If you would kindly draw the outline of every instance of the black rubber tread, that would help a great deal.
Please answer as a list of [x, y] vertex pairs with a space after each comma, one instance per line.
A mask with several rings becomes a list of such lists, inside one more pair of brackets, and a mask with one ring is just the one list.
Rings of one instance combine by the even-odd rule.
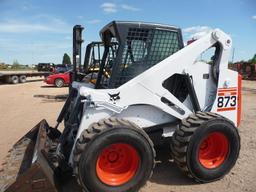
[[[153, 151], [154, 159], [155, 159], [156, 155], [156, 154], [153, 143], [147, 134], [135, 124], [127, 120], [113, 117], [107, 119], [103, 119], [98, 122], [91, 124], [88, 129], [84, 130], [77, 141], [73, 152], [73, 171], [77, 179], [77, 183], [82, 187], [83, 187], [80, 180], [79, 170], [78, 169], [79, 165], [79, 161], [81, 157], [82, 152], [83, 152], [89, 143], [91, 141], [97, 137], [105, 131], [111, 128], [119, 128], [120, 126], [125, 127], [132, 129], [134, 129], [146, 138]], [[154, 161], [154, 162], [151, 174], [150, 175], [150, 179], [153, 174], [153, 170], [155, 166], [155, 160]], [[146, 182], [142, 184], [145, 186]], [[84, 189], [88, 191], [90, 190], [86, 189]]]
[[[0, 172], [0, 192], [2, 192], [6, 190], [8, 186], [15, 182], [15, 181], [19, 174], [22, 170], [22, 163], [26, 160], [24, 156], [26, 154], [25, 152], [27, 149], [29, 144], [30, 146], [31, 144], [31, 140], [26, 138], [24, 138], [18, 143], [10, 150], [9, 150], [7, 155], [5, 158], [4, 163], [2, 163], [2, 166]], [[28, 158], [27, 161], [30, 161]]]
[[[171, 151], [174, 161], [178, 166], [188, 177], [192, 178], [197, 182], [203, 183], [209, 181], [205, 181], [197, 178], [190, 170], [187, 160], [187, 153], [190, 140], [195, 131], [204, 123], [210, 120], [215, 119], [221, 119], [227, 121], [232, 124], [234, 125], [235, 124], [226, 118], [218, 114], [210, 112], [198, 112], [194, 114], [192, 114], [187, 118], [182, 120], [180, 125], [173, 135], [171, 143]], [[238, 134], [238, 130], [236, 129], [236, 130]]]

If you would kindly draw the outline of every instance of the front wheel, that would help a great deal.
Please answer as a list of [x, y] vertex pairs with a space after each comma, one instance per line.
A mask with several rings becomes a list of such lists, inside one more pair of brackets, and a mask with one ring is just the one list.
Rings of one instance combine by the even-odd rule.
[[154, 165], [154, 161], [155, 153], [152, 142], [146, 133], [131, 122], [122, 119], [110, 118], [93, 124], [86, 130], [82, 133], [76, 144], [74, 151], [74, 171], [78, 179], [78, 183], [80, 183], [83, 188], [91, 192], [134, 192], [139, 190], [151, 176]]
[[19, 77], [15, 75], [10, 77], [10, 81], [12, 84], [16, 84], [19, 83]]
[[179, 127], [173, 135], [171, 147], [174, 160], [184, 173], [200, 182], [211, 182], [220, 179], [228, 173], [236, 163], [240, 149], [240, 138], [237, 129], [231, 121], [217, 114], [206, 112], [207, 113], [198, 112], [190, 116], [182, 121]]

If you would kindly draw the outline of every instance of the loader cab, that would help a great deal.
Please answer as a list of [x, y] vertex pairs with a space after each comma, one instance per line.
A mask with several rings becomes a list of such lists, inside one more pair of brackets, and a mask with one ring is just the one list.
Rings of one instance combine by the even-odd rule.
[[[70, 74], [71, 82], [81, 82], [85, 86], [98, 89], [106, 89], [117, 88], [166, 58], [178, 51], [184, 47], [182, 37], [181, 30], [174, 26], [151, 23], [137, 22], [112, 21], [100, 31], [101, 42], [93, 42], [87, 45], [85, 53], [85, 57], [83, 66], [81, 62], [81, 53], [83, 40], [82, 37], [82, 32], [84, 28], [80, 25], [73, 26], [73, 70]], [[64, 119], [65, 130], [62, 134], [66, 136], [62, 139], [62, 151], [64, 156], [68, 158], [74, 142], [73, 138], [75, 138], [83, 112], [83, 104], [80, 100], [84, 99], [78, 94], [78, 90], [70, 84], [69, 95], [62, 109], [58, 118], [56, 128]], [[74, 84], [74, 86], [79, 85], [79, 84]]]
[[[152, 23], [132, 22], [113, 21], [104, 27], [100, 32], [100, 34], [104, 48], [102, 56], [98, 61], [99, 70], [94, 72], [90, 73], [91, 77], [98, 77], [94, 80], [95, 88], [115, 88], [120, 86], [138, 75], [154, 65], [158, 63], [184, 47], [183, 43], [181, 31], [179, 28], [172, 26]], [[88, 61], [84, 63], [84, 68], [88, 70], [90, 63]]]

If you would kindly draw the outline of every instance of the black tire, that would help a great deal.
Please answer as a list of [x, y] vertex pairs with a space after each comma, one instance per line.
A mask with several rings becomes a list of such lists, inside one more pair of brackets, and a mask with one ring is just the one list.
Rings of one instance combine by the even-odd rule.
[[[192, 114], [187, 118], [183, 120], [178, 128], [173, 135], [171, 145], [171, 149], [174, 160], [181, 170], [188, 176], [195, 179], [198, 182], [202, 182], [202, 183], [214, 181], [220, 179], [226, 175], [232, 168], [235, 164], [239, 155], [240, 147], [240, 137], [237, 129], [233, 123], [227, 119], [217, 114], [209, 112], [197, 112], [196, 114]], [[224, 143], [215, 145], [222, 142], [213, 142], [212, 146], [217, 146], [219, 152], [224, 150], [224, 154], [222, 152], [222, 160], [216, 158], [217, 159], [212, 160], [212, 168], [209, 164], [204, 164], [204, 159], [201, 159], [201, 151], [206, 150], [201, 147], [204, 146], [202, 141], [205, 141], [205, 138], [209, 138], [209, 136], [213, 136], [214, 134], [223, 139], [224, 137]], [[206, 148], [207, 153], [209, 153], [207, 146], [211, 144], [207, 143]], [[228, 151], [225, 154], [225, 149]]]
[[59, 78], [55, 79], [54, 83], [56, 87], [60, 88], [64, 86], [64, 84], [65, 84], [63, 79], [62, 78]]
[[[128, 121], [121, 119], [113, 118], [105, 119], [93, 124], [86, 130], [82, 133], [75, 146], [73, 159], [74, 165], [74, 172], [77, 177], [78, 182], [84, 190], [92, 192], [135, 192], [139, 190], [147, 181], [151, 177], [153, 168], [155, 164], [154, 160], [155, 156], [155, 152], [153, 147], [153, 143], [145, 132], [134, 124]], [[103, 151], [109, 146], [119, 143], [124, 143], [136, 149], [136, 152], [140, 159], [137, 170], [132, 177], [126, 182], [120, 185], [112, 186], [105, 183], [100, 177], [97, 173], [96, 168], [98, 164], [99, 158]]]
[[26, 81], [26, 76], [25, 75], [21, 75], [19, 78], [19, 82], [21, 83], [25, 83]]
[[19, 77], [15, 75], [10, 77], [10, 81], [12, 84], [16, 84], [19, 83]]

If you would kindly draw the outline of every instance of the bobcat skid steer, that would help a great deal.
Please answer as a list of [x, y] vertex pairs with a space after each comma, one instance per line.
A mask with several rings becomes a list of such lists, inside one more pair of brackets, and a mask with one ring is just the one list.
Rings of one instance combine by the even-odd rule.
[[[240, 122], [241, 106], [241, 78], [238, 73], [228, 69], [228, 60], [232, 43], [231, 38], [221, 30], [216, 29], [184, 48], [181, 30], [173, 26], [149, 23], [113, 21], [104, 27], [100, 33], [102, 44], [90, 45], [86, 50], [84, 66], [81, 65], [82, 26], [75, 26], [73, 30], [73, 57], [74, 69], [72, 75], [73, 84], [70, 88], [70, 93], [57, 120], [57, 125], [52, 129], [44, 119], [11, 148], [1, 176], [1, 190], [6, 192], [77, 191], [102, 192], [136, 192], [145, 184], [152, 174], [155, 162], [155, 145], [170, 145], [170, 153], [180, 169], [188, 176], [199, 182], [210, 182], [220, 179], [228, 173], [235, 164], [239, 154], [240, 146], [240, 139], [237, 128]], [[215, 49], [212, 60], [208, 63], [198, 59], [207, 49]], [[65, 127], [63, 132], [58, 131], [58, 124], [63, 121]], [[88, 69], [93, 64], [100, 69], [88, 73]]]

